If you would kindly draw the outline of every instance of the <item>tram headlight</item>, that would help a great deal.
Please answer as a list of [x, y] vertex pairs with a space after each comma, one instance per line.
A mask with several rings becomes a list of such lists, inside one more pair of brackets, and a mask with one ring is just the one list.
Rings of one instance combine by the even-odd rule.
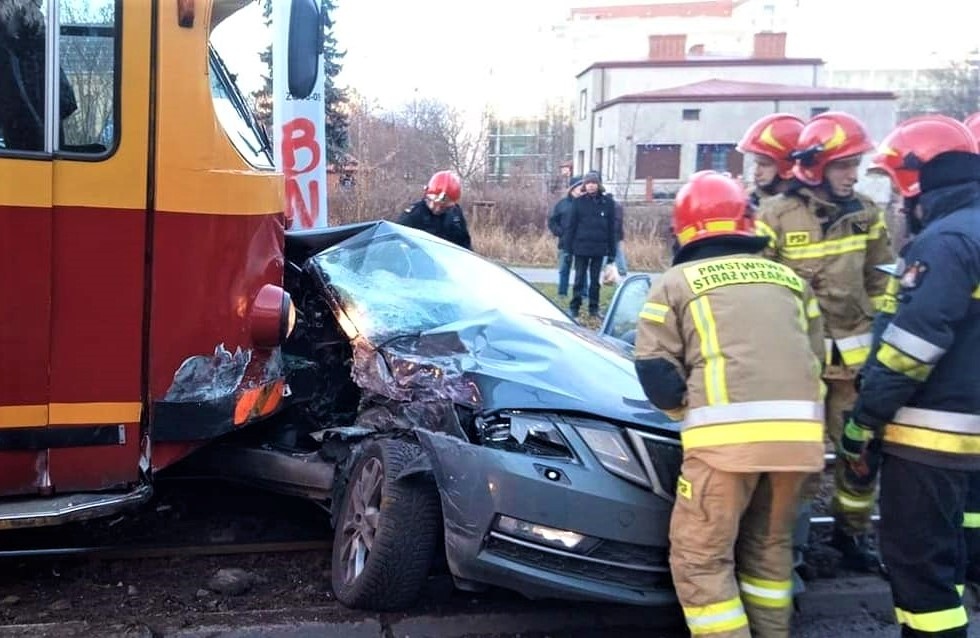
[[296, 310], [289, 293], [279, 286], [272, 284], [266, 284], [259, 291], [254, 299], [249, 317], [252, 340], [256, 346], [266, 348], [274, 348], [285, 342], [294, 329], [296, 321]]

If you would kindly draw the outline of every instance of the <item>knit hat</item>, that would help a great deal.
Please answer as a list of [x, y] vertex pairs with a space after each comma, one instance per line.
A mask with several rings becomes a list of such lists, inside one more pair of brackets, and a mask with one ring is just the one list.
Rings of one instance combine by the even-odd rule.
[[583, 181], [584, 184], [591, 183], [601, 184], [602, 182], [599, 172], [595, 171], [590, 171], [585, 174]]
[[581, 175], [574, 175], [569, 178], [568, 189], [570, 190], [583, 184], [583, 179]]

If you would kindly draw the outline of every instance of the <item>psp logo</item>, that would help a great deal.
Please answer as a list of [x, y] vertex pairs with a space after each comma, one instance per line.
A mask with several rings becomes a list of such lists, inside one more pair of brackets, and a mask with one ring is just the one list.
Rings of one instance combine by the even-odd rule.
[[802, 246], [810, 243], [809, 234], [808, 232], [792, 232], [786, 234], [786, 246]]

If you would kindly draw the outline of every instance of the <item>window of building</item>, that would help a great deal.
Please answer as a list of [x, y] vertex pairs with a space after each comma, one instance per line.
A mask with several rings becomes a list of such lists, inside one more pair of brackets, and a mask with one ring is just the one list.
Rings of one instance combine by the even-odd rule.
[[699, 144], [697, 148], [697, 157], [696, 170], [712, 170], [720, 172], [727, 172], [734, 176], [743, 174], [743, 155], [737, 151], [735, 144]]
[[606, 154], [606, 165], [604, 175], [604, 180], [610, 182], [614, 181], [616, 178], [616, 161], [615, 146], [608, 146]]
[[822, 106], [818, 107], [811, 107], [810, 112], [810, 116], [811, 118], [826, 112], [829, 111], [829, 107]]
[[585, 159], [584, 150], [580, 150], [577, 152], [576, 169], [576, 173], [582, 175], [585, 171]]
[[603, 167], [603, 158], [604, 160], [603, 148], [597, 147], [594, 152], [593, 164], [592, 165], [594, 170], [602, 172]]
[[699, 121], [701, 109], [683, 109], [682, 114], [682, 119], [685, 121]]
[[[119, 40], [119, 13], [117, 0], [94, 0], [87, 2], [72, 0], [45, 0], [39, 3], [24, 3], [24, 10], [8, 23], [0, 38], [0, 136], [0, 150], [75, 153], [106, 156], [114, 149], [118, 128], [117, 96], [119, 83], [119, 69], [116, 63]], [[46, 56], [52, 33], [57, 35], [60, 54], [57, 61]], [[53, 84], [48, 79], [58, 77], [57, 91], [46, 91]], [[57, 122], [49, 121], [49, 114], [55, 115]]]
[[580, 91], [579, 102], [579, 120], [585, 120], [587, 113], [587, 90], [584, 89]]
[[639, 144], [636, 148], [636, 164], [635, 179], [680, 179], [680, 154], [681, 146], [676, 144]]

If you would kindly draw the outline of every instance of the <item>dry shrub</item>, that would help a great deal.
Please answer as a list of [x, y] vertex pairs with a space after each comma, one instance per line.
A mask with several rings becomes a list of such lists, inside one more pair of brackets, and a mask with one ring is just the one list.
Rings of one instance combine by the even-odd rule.
[[[482, 255], [506, 264], [544, 267], [555, 266], [557, 259], [557, 242], [547, 228], [546, 222], [554, 204], [564, 193], [551, 194], [535, 187], [516, 185], [488, 185], [465, 188], [462, 202], [473, 241], [473, 249]], [[421, 196], [421, 188], [400, 178], [386, 179], [382, 177], [359, 175], [356, 188], [338, 190], [330, 199], [330, 224], [335, 225], [380, 219], [397, 220], [402, 211]], [[641, 206], [627, 206], [625, 217], [625, 249], [630, 270], [661, 271], [669, 264], [670, 204], [658, 203]]]

